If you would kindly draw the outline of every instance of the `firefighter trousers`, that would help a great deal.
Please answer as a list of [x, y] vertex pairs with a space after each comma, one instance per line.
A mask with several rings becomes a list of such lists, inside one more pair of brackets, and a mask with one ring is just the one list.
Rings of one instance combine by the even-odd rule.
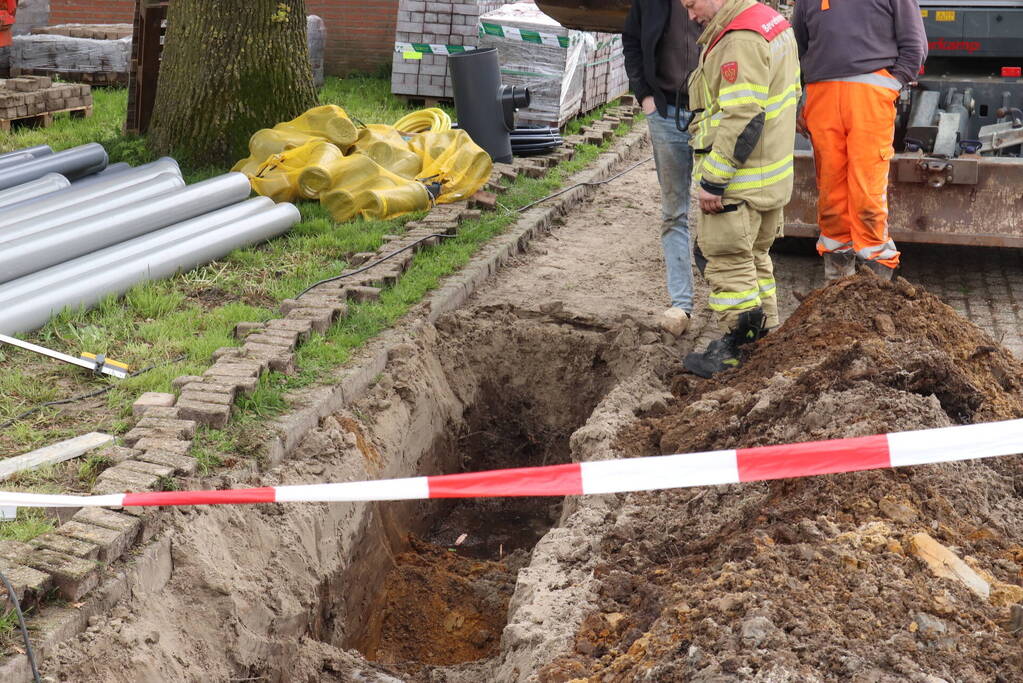
[[759, 211], [741, 202], [734, 210], [717, 214], [700, 213], [697, 228], [697, 243], [707, 262], [704, 275], [711, 288], [707, 306], [714, 312], [721, 331], [726, 332], [735, 328], [742, 312], [760, 306], [766, 316], [766, 326], [771, 329], [779, 324], [779, 319], [773, 265], [769, 252], [773, 243], [783, 230], [783, 208]]
[[813, 146], [818, 190], [818, 222], [820, 233], [817, 248], [819, 253], [854, 253], [862, 259], [877, 262], [891, 268], [897, 267], [900, 255], [889, 235], [887, 193], [890, 160], [894, 152], [895, 103], [901, 84], [884, 69], [873, 73], [807, 84], [803, 113]]

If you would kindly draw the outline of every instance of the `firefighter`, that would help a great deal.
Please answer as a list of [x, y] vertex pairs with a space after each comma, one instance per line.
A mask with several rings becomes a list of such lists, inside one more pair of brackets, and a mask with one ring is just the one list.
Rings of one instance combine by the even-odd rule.
[[708, 303], [725, 335], [711, 343], [705, 352], [686, 355], [684, 367], [702, 378], [739, 365], [739, 348], [779, 324], [776, 287], [769, 250], [783, 226], [783, 208], [791, 196], [796, 113], [801, 92], [796, 42], [788, 23], [778, 12], [753, 0], [682, 0], [690, 16], [706, 26], [698, 42], [703, 46], [700, 63], [689, 82], [690, 104], [697, 113], [691, 126], [699, 185], [698, 196], [701, 212], [697, 229], [697, 244], [706, 260], [704, 274], [711, 288]]
[[895, 104], [901, 89], [914, 83], [927, 54], [927, 41], [917, 0], [797, 0], [792, 20], [806, 85], [806, 101], [799, 120], [800, 130], [809, 135], [814, 151], [818, 189], [818, 251], [823, 257], [826, 280], [854, 274], [857, 257], [882, 278], [891, 279], [901, 256], [888, 232], [887, 187], [896, 116]]
[[0, 0], [0, 47], [6, 47], [11, 45], [12, 39], [12, 32], [15, 21], [15, 16], [18, 2], [15, 0]]

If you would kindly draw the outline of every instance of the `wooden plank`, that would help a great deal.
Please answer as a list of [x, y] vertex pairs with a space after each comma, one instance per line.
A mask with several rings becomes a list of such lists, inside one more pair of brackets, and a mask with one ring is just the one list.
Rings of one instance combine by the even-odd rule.
[[0, 461], [0, 481], [4, 480], [16, 473], [23, 471], [57, 464], [82, 455], [91, 450], [114, 441], [114, 437], [106, 434], [93, 432], [45, 447], [25, 454]]

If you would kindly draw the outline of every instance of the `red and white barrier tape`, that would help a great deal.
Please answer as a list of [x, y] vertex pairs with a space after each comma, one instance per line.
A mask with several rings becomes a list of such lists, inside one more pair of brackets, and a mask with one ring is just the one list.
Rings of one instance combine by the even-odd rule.
[[241, 489], [130, 493], [94, 496], [54, 495], [0, 491], [0, 506], [47, 507], [107, 507], [306, 502], [374, 501], [450, 498], [583, 495], [644, 491], [758, 481], [965, 460], [1023, 453], [1023, 419], [844, 439], [742, 449], [602, 461], [385, 480]]

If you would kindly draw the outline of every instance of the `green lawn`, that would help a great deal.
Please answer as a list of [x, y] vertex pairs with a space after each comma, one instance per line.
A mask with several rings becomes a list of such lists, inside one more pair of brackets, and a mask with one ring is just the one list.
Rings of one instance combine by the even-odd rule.
[[[111, 297], [92, 310], [64, 311], [27, 339], [69, 353], [98, 352], [138, 368], [159, 365], [147, 374], [121, 381], [94, 377], [77, 369], [8, 347], [0, 347], [0, 425], [41, 402], [61, 399], [113, 385], [113, 389], [104, 395], [67, 406], [45, 409], [0, 430], [0, 458], [94, 430], [121, 433], [131, 426], [130, 405], [142, 391], [169, 391], [169, 381], [179, 375], [200, 373], [211, 364], [210, 355], [216, 348], [237, 344], [230, 333], [237, 322], [275, 318], [277, 301], [293, 296], [315, 281], [341, 273], [353, 253], [377, 250], [386, 234], [398, 234], [417, 214], [386, 221], [333, 222], [317, 202], [301, 202], [302, 221], [287, 234], [264, 245], [236, 251], [223, 260], [173, 278], [139, 285], [121, 299]], [[315, 337], [299, 349], [297, 376], [267, 375], [254, 396], [239, 399], [240, 415], [224, 432], [203, 431], [194, 452], [205, 467], [217, 466], [225, 454], [254, 455], [261, 441], [258, 425], [265, 417], [285, 411], [284, 391], [321, 381], [327, 372], [345, 362], [356, 348], [395, 322], [443, 278], [465, 264], [480, 246], [515, 220], [515, 214], [499, 210], [463, 226], [459, 236], [418, 254], [408, 272], [376, 302], [352, 306], [350, 314], [327, 334]], [[93, 117], [79, 121], [61, 117], [48, 129], [24, 129], [0, 136], [0, 152], [44, 143], [58, 150], [96, 140], [104, 144], [113, 162], [143, 163], [153, 158], [143, 139], [121, 133], [126, 104], [126, 91], [95, 89]], [[360, 121], [391, 123], [409, 111], [402, 102], [391, 96], [386, 78], [356, 77], [329, 80], [321, 92], [321, 101], [340, 105]], [[585, 145], [577, 148], [576, 159], [555, 169], [543, 179], [519, 178], [501, 198], [502, 205], [513, 210], [558, 189], [567, 177], [592, 161], [602, 148]], [[221, 173], [227, 169], [182, 168], [187, 179], [194, 180]]]

